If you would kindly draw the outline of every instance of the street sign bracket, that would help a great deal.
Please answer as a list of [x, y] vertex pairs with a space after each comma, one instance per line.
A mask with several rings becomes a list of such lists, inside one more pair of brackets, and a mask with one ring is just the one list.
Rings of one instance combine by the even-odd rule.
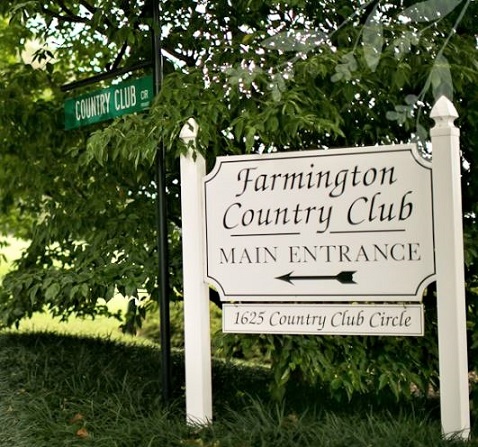
[[110, 79], [129, 73], [143, 69], [151, 68], [153, 65], [153, 61], [145, 61], [128, 67], [117, 68], [91, 77], [65, 84], [60, 87], [61, 91], [65, 92], [75, 90], [79, 88], [91, 85], [98, 82]]

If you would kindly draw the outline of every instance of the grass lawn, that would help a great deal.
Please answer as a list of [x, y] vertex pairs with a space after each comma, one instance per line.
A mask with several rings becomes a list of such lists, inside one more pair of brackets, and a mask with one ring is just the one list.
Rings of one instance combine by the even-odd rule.
[[[128, 341], [134, 339], [139, 342], [144, 340], [129, 335], [123, 334], [119, 327], [121, 323], [116, 319], [104, 317], [97, 317], [94, 319], [72, 317], [67, 321], [62, 321], [58, 318], [53, 318], [47, 313], [36, 314], [30, 319], [23, 320], [20, 324], [19, 328], [21, 332], [39, 332], [48, 331], [62, 334], [79, 335], [95, 336]], [[126, 308], [126, 302], [122, 297], [118, 297], [111, 300], [108, 304], [110, 310], [115, 311]]]
[[301, 389], [298, 385], [288, 393], [285, 403], [275, 404], [269, 400], [266, 390], [268, 370], [217, 362], [213, 363], [214, 422], [206, 427], [192, 427], [185, 424], [184, 405], [184, 368], [182, 352], [173, 352], [172, 366], [173, 378], [173, 402], [166, 406], [161, 400], [160, 354], [157, 347], [140, 345], [101, 338], [88, 338], [50, 333], [9, 333], [0, 333], [0, 447], [54, 447], [58, 446], [133, 447], [201, 446], [216, 447], [342, 447], [415, 447], [468, 446], [474, 444], [442, 439], [437, 411], [437, 402], [395, 403], [373, 405], [374, 399], [363, 398], [349, 403], [332, 403], [322, 398], [320, 390]]

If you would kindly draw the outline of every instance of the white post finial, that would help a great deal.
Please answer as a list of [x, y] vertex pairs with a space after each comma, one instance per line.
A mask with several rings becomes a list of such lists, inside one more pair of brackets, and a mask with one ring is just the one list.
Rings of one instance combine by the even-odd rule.
[[455, 128], [454, 121], [459, 116], [456, 109], [453, 104], [446, 96], [442, 95], [437, 101], [431, 111], [430, 116], [435, 122], [435, 128]]
[[466, 327], [466, 313], [461, 193], [460, 176], [461, 159], [460, 154], [459, 129], [452, 123], [459, 115], [450, 100], [442, 95], [433, 108], [430, 115], [437, 124], [430, 131], [432, 143], [432, 165], [436, 266], [439, 357], [441, 416], [443, 433], [448, 437], [458, 435], [466, 439], [470, 431], [467, 348]]
[[192, 141], [196, 139], [199, 127], [195, 119], [193, 118], [189, 118], [182, 128], [180, 132], [179, 137], [181, 139], [187, 144]]

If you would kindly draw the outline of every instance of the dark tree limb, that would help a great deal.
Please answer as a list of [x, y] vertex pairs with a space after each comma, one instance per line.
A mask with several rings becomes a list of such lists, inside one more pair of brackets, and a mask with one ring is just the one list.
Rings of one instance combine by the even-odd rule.
[[63, 15], [44, 6], [42, 6], [42, 12], [46, 14], [47, 16], [55, 18], [61, 22], [66, 23], [64, 22], [77, 23], [87, 23], [88, 21], [89, 20], [75, 15], [73, 16], [67, 16]]
[[95, 14], [97, 10], [97, 8], [93, 6], [85, 0], [79, 0], [79, 3], [92, 14]]
[[81, 18], [76, 14], [69, 8], [67, 6], [64, 1], [65, 0], [57, 0], [58, 4], [60, 7], [67, 15], [69, 17]]
[[220, 300], [220, 296], [218, 292], [215, 290], [211, 288], [209, 290], [209, 295], [210, 301], [217, 305], [221, 310], [222, 308], [222, 301]]
[[125, 53], [128, 46], [127, 42], [124, 42], [113, 63], [109, 64], [108, 65], [106, 68], [108, 71], [115, 70], [119, 65]]

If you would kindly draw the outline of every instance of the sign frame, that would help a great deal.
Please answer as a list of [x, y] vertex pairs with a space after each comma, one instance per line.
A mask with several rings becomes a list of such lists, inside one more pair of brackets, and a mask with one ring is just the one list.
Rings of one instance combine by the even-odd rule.
[[[428, 215], [434, 216], [431, 162], [421, 156], [415, 144], [366, 147], [218, 157], [214, 169], [204, 178], [206, 255], [205, 262], [206, 281], [218, 290], [222, 301], [258, 302], [315, 301], [393, 301], [421, 301], [424, 289], [435, 279], [434, 219], [424, 219]], [[370, 172], [377, 177], [377, 170], [372, 168], [374, 159], [381, 158], [393, 164], [393, 156], [397, 159], [396, 163], [409, 164], [422, 178], [412, 184], [421, 184], [413, 191], [415, 204], [413, 225], [406, 229], [393, 223], [392, 228], [377, 227], [346, 232], [346, 228], [332, 228], [334, 223], [324, 230], [313, 233], [303, 226], [297, 231], [242, 232], [237, 221], [225, 221], [243, 207], [248, 220], [255, 206], [238, 201], [231, 204], [231, 194], [221, 192], [231, 190], [232, 176], [240, 186], [235, 195], [244, 197], [247, 188], [251, 196], [258, 191], [270, 188], [266, 183], [267, 178], [275, 179], [281, 175], [260, 166], [292, 164], [297, 159], [302, 166], [326, 165], [342, 166], [345, 159], [355, 169], [350, 185], [355, 184], [360, 164], [370, 166], [364, 177]], [[366, 277], [360, 263], [347, 262], [350, 242], [322, 245], [316, 240], [368, 240], [370, 247], [375, 247], [375, 256], [382, 256], [386, 242], [380, 247], [373, 243], [380, 233], [389, 233], [397, 242], [385, 249], [392, 251], [386, 255], [393, 258], [393, 251], [408, 251], [409, 259], [423, 265], [424, 274], [416, 269], [417, 263], [410, 262], [398, 273], [389, 273], [391, 267], [385, 265], [377, 274], [382, 282], [372, 281], [377, 265], [365, 265]], [[333, 197], [339, 174], [348, 173], [343, 169], [336, 172], [335, 184], [330, 183], [326, 192], [312, 190], [313, 194], [321, 194], [322, 211], [328, 206], [329, 215], [343, 198], [340, 193]], [[308, 193], [307, 183], [312, 184], [312, 170], [299, 179], [305, 186], [303, 191], [286, 191], [296, 202], [290, 206], [286, 203], [281, 210], [304, 211], [319, 208], [295, 203]], [[316, 260], [318, 250], [324, 249], [321, 253], [323, 260], [320, 271], [312, 270], [312, 265], [305, 274], [299, 269], [305, 265], [282, 262], [281, 258], [299, 259], [301, 248], [309, 259]], [[401, 193], [394, 212], [407, 217], [411, 191], [406, 192], [408, 179], [390, 178], [390, 188], [397, 188], [398, 180], [402, 180]], [[371, 195], [369, 185], [363, 188], [369, 195], [360, 197], [360, 192], [346, 191], [347, 185], [343, 186], [342, 193], [350, 203], [372, 201], [386, 196], [386, 192], [377, 190]], [[364, 245], [358, 244], [355, 253], [357, 259], [369, 256]], [[222, 226], [234, 227], [235, 233], [223, 237], [221, 232], [227, 232], [216, 223], [222, 218]], [[327, 257], [333, 257], [332, 249], [336, 249], [341, 262], [334, 265]], [[421, 274], [411, 286], [400, 278]], [[382, 279], [387, 275], [394, 276], [395, 290]], [[241, 277], [248, 276], [248, 281], [255, 276], [253, 284], [242, 281]], [[418, 253], [419, 245], [425, 246], [425, 255]], [[405, 239], [412, 236], [421, 238], [420, 242]], [[216, 189], [214, 182], [221, 180], [221, 187]], [[279, 200], [270, 195], [275, 207]], [[257, 261], [254, 265], [231, 265], [247, 263]], [[401, 167], [403, 178], [409, 174]], [[426, 263], [420, 259], [414, 259], [426, 255]], [[297, 176], [291, 181], [300, 184]], [[391, 174], [383, 169], [382, 176]], [[229, 184], [222, 183], [227, 176]], [[314, 254], [308, 247], [315, 249]], [[214, 211], [219, 206], [221, 211]]]

